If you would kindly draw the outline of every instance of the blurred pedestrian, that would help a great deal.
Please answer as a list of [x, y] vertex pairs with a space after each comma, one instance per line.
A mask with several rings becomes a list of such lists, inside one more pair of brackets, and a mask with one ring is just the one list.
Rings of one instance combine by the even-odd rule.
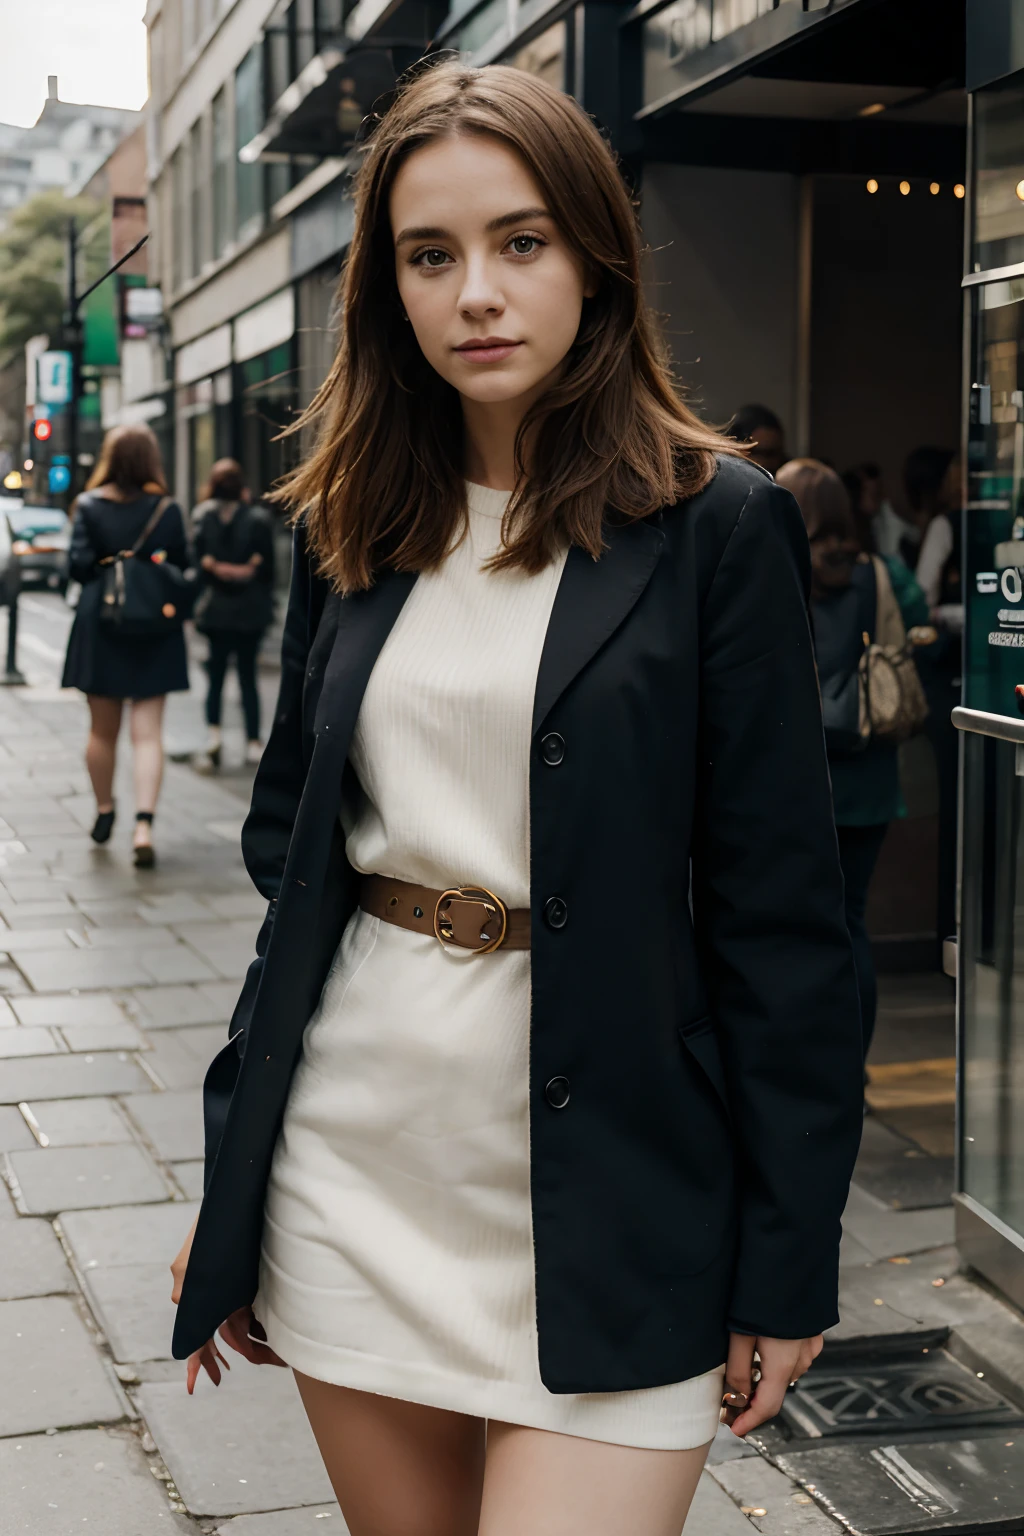
[[784, 428], [778, 416], [765, 405], [749, 404], [740, 408], [731, 424], [726, 430], [726, 435], [743, 444], [749, 444], [747, 455], [750, 460], [774, 475], [788, 458]]
[[[795, 459], [781, 467], [777, 482], [793, 493], [804, 519], [811, 547], [812, 573], [811, 606], [817, 662], [823, 697], [837, 696], [837, 684], [855, 677], [864, 649], [864, 634], [880, 645], [902, 647], [906, 642], [905, 620], [896, 601], [886, 562], [861, 550], [847, 490], [836, 472], [814, 459]], [[849, 750], [831, 741], [826, 730], [835, 819], [845, 886], [846, 919], [854, 949], [861, 1006], [864, 1053], [870, 1048], [877, 1008], [877, 981], [866, 916], [869, 887], [890, 821], [906, 814], [900, 788], [897, 745], [874, 737], [860, 750]], [[904, 615], [911, 624], [927, 622], [927, 611], [918, 595], [910, 600]]]
[[301, 430], [317, 425], [316, 447], [281, 493], [298, 512], [280, 695], [242, 839], [249, 875], [270, 904], [227, 1043], [205, 1078], [208, 1178], [198, 1222], [175, 1263], [175, 1353], [220, 1380], [219, 1340], [260, 1364], [290, 1364], [350, 1529], [364, 1532], [587, 1531], [589, 1536], [679, 1532], [725, 1400], [741, 1435], [776, 1413], [836, 1317], [839, 1222], [860, 1135], [860, 1029], [807, 619], [806, 536], [793, 500], [675, 397], [647, 312], [634, 207], [607, 144], [573, 99], [526, 71], [448, 61], [409, 75], [376, 125], [358, 173], [338, 356]]
[[958, 812], [959, 740], [950, 713], [961, 702], [964, 607], [961, 570], [961, 470], [959, 456], [951, 449], [921, 447], [909, 455], [905, 468], [906, 495], [924, 528], [916, 574], [938, 631], [938, 641], [920, 653], [920, 673], [929, 705], [928, 735], [934, 752], [939, 789], [936, 924], [936, 963], [940, 965], [942, 940], [956, 933], [956, 862]]
[[98, 845], [109, 841], [115, 818], [113, 791], [117, 743], [125, 700], [129, 701], [135, 796], [134, 861], [137, 868], [153, 867], [152, 825], [163, 775], [162, 725], [166, 694], [190, 688], [181, 613], [158, 621], [164, 633], [121, 633], [103, 613], [107, 573], [121, 572], [120, 554], [185, 570], [189, 561], [184, 519], [177, 503], [169, 496], [156, 438], [147, 426], [115, 427], [104, 439], [98, 463], [74, 509], [69, 560], [69, 576], [83, 586], [69, 639], [62, 686], [78, 688], [87, 695], [91, 722], [85, 758], [96, 801], [96, 818], [90, 835]]
[[247, 739], [246, 761], [257, 764], [260, 757], [260, 705], [256, 671], [259, 646], [273, 616], [274, 546], [272, 525], [265, 512], [252, 506], [240, 464], [227, 457], [214, 463], [200, 502], [193, 511], [194, 552], [203, 588], [195, 609], [195, 628], [207, 637], [209, 646], [206, 715], [208, 726], [206, 764], [212, 770], [220, 769], [222, 748], [221, 714], [223, 686], [232, 656], [238, 673]]

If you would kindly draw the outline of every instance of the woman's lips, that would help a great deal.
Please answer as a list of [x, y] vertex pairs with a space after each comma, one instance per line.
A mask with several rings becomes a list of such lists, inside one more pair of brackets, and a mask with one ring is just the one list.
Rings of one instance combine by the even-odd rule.
[[461, 358], [472, 363], [491, 363], [501, 361], [509, 357], [523, 343], [499, 338], [485, 338], [464, 344], [454, 349]]

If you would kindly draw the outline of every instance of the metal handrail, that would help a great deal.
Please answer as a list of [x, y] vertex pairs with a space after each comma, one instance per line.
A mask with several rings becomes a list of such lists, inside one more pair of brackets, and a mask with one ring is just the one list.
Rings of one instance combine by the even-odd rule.
[[1024, 744], [1024, 720], [1015, 720], [1009, 717], [959, 706], [953, 709], [951, 717], [953, 725], [960, 730], [997, 738], [1018, 744]]

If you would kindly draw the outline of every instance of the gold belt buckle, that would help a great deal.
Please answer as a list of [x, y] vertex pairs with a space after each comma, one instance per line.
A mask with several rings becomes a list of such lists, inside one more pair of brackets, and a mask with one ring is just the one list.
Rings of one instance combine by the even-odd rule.
[[[443, 946], [465, 949], [474, 954], [482, 954], [494, 951], [504, 942], [508, 929], [508, 912], [504, 903], [492, 892], [482, 887], [459, 887], [443, 890], [436, 903], [433, 922], [435, 936]], [[479, 925], [481, 944], [477, 947], [459, 942], [455, 936], [455, 926], [451, 908], [456, 904], [478, 907], [481, 911]], [[485, 924], [496, 917], [500, 919], [500, 931], [496, 937], [490, 940], [482, 930]]]

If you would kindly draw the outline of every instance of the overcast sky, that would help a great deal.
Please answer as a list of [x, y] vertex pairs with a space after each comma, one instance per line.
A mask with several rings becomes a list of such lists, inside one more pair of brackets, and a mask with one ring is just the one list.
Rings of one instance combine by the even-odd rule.
[[139, 109], [147, 96], [145, 28], [142, 21], [146, 0], [0, 0], [0, 121], [27, 126], [35, 121], [46, 97], [48, 75], [57, 75], [59, 96], [66, 101]]

